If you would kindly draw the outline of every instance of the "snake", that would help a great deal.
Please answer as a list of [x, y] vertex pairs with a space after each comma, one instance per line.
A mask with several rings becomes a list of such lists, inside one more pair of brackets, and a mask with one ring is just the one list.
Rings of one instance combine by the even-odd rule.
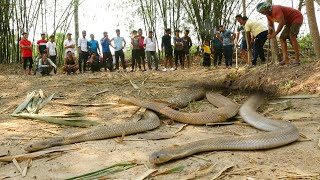
[[32, 142], [26, 145], [25, 150], [29, 152], [37, 151], [43, 149], [58, 146], [76, 143], [80, 142], [104, 139], [125, 135], [134, 134], [150, 130], [157, 128], [160, 124], [160, 120], [156, 113], [155, 113], [147, 109], [142, 115], [142, 119], [136, 122], [129, 122], [121, 124], [117, 124], [95, 127], [91, 128], [77, 132], [68, 134], [64, 136], [55, 137], [44, 140]]
[[157, 102], [149, 100], [145, 100], [137, 99], [132, 97], [128, 98], [123, 98], [119, 100], [119, 103], [136, 105], [145, 108], [155, 111], [161, 114], [166, 116], [172, 120], [187, 124], [200, 125], [217, 122], [222, 122], [234, 116], [238, 113], [239, 109], [238, 105], [228, 98], [220, 94], [209, 91], [205, 93], [208, 100], [211, 104], [217, 107], [213, 109], [201, 112], [195, 113], [189, 113], [181, 112], [172, 108], [165, 103]]
[[269, 149], [278, 147], [286, 145], [295, 141], [299, 138], [299, 133], [297, 128], [292, 123], [284, 121], [275, 120], [265, 117], [261, 115], [257, 112], [257, 108], [262, 104], [263, 100], [263, 96], [260, 94], [255, 94], [250, 96], [246, 102], [241, 106], [239, 111], [241, 116], [245, 122], [256, 128], [267, 132], [262, 133], [254, 135], [249, 135], [238, 137], [231, 136], [219, 137], [211, 138], [192, 142], [178, 146], [170, 147], [162, 149], [158, 151], [152, 153], [149, 157], [149, 162], [155, 164], [159, 164], [167, 162], [173, 160], [179, 159], [198, 153], [207, 151], [224, 150], [256, 150]]
[[[56, 146], [66, 145], [80, 142], [111, 138], [114, 137], [121, 136], [124, 134], [128, 135], [148, 131], [156, 128], [160, 125], [160, 121], [157, 115], [152, 111], [146, 110], [143, 115], [141, 120], [137, 122], [126, 122], [128, 123], [109, 125], [89, 128], [78, 132], [72, 133], [62, 136], [50, 138], [45, 140], [38, 141], [34, 141], [27, 144], [24, 149], [29, 152], [37, 151], [39, 150]], [[205, 97], [205, 91], [202, 89], [194, 89], [173, 98], [162, 101], [162, 104], [168, 105], [172, 106], [176, 108], [182, 108], [188, 105], [192, 101], [199, 100]]]

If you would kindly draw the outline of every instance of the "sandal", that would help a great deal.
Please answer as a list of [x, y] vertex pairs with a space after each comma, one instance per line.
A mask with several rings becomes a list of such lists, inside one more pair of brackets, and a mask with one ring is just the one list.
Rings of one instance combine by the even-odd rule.
[[300, 61], [295, 61], [291, 63], [291, 65], [296, 66], [297, 66], [301, 65]]

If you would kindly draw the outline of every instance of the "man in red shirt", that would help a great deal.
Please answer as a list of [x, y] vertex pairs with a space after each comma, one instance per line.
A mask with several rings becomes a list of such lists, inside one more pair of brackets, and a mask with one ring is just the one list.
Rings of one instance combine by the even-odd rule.
[[[257, 11], [262, 14], [267, 16], [269, 28], [269, 33], [268, 38], [270, 39], [274, 38], [283, 30], [280, 36], [282, 50], [283, 58], [280, 65], [284, 65], [289, 64], [289, 60], [288, 56], [286, 39], [290, 38], [295, 54], [295, 61], [292, 63], [295, 65], [300, 65], [299, 54], [299, 45], [297, 41], [297, 36], [303, 21], [303, 16], [300, 11], [292, 8], [278, 5], [272, 5], [268, 2], [264, 2], [257, 5]], [[272, 29], [274, 21], [275, 22], [279, 23], [276, 32]]]
[[[25, 71], [25, 73], [31, 75], [31, 71], [33, 62], [32, 57], [32, 44], [28, 39], [28, 33], [24, 32], [23, 31], [22, 36], [23, 36], [19, 43], [22, 53], [23, 67]], [[29, 70], [27, 73], [27, 64], [29, 61]]]

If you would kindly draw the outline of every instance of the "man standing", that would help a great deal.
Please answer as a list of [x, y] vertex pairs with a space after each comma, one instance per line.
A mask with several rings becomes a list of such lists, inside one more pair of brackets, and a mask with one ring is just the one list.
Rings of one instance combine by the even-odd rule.
[[149, 70], [152, 70], [152, 64], [151, 57], [152, 55], [155, 62], [155, 70], [158, 71], [158, 58], [156, 50], [156, 40], [154, 36], [153, 38], [153, 31], [149, 31], [149, 34], [147, 38], [145, 38], [144, 42], [145, 48], [146, 46], [146, 51], [148, 64]]
[[172, 46], [171, 43], [171, 29], [167, 29], [165, 30], [165, 34], [162, 38], [162, 46], [161, 44], [162, 50], [166, 51], [165, 52], [165, 69], [164, 67], [163, 71], [167, 71], [167, 67], [168, 63], [170, 64], [171, 68], [171, 70], [174, 70], [172, 62], [173, 52]]
[[216, 35], [213, 39], [212, 44], [212, 51], [214, 54], [214, 66], [219, 66], [221, 65], [223, 49], [223, 41], [221, 37], [221, 35], [219, 31], [218, 32], [217, 30]]
[[[88, 40], [87, 42], [86, 36], [86, 32], [84, 29], [82, 32], [82, 37], [79, 37], [78, 40], [78, 44], [79, 60], [79, 67], [80, 73], [85, 72], [86, 70], [86, 66], [89, 55]], [[82, 69], [83, 67], [83, 71]]]
[[126, 67], [125, 58], [123, 50], [126, 45], [126, 42], [124, 38], [120, 36], [120, 30], [118, 29], [116, 29], [116, 32], [117, 36], [113, 38], [112, 38], [110, 42], [114, 41], [115, 58], [116, 62], [116, 70], [119, 71], [119, 59], [121, 59], [122, 67], [124, 72], [126, 72]]
[[89, 51], [91, 51], [88, 53], [93, 54], [91, 53], [96, 53], [96, 55], [100, 54], [101, 53], [98, 41], [94, 39], [94, 37], [95, 39], [94, 34], [90, 34], [90, 36], [91, 40], [89, 41], [88, 42]]
[[[269, 33], [268, 38], [271, 39], [275, 38], [282, 31], [280, 38], [283, 58], [280, 65], [284, 65], [289, 64], [289, 60], [288, 56], [286, 39], [290, 38], [295, 54], [295, 61], [292, 63], [295, 65], [300, 65], [299, 52], [299, 45], [296, 38], [299, 33], [303, 20], [303, 16], [300, 11], [289, 7], [285, 7], [280, 5], [272, 5], [268, 2], [264, 2], [257, 5], [257, 11], [262, 14], [267, 16], [269, 28]], [[276, 32], [272, 28], [275, 22], [279, 23]]]
[[[32, 45], [30, 41], [28, 39], [28, 33], [24, 32], [23, 31], [22, 36], [23, 36], [19, 43], [22, 53], [23, 67], [25, 71], [25, 73], [31, 75], [31, 71], [33, 62], [32, 55]], [[29, 61], [29, 71], [27, 72], [26, 68]]]
[[[47, 42], [46, 46], [48, 55], [50, 60], [55, 64], [56, 64], [56, 59], [57, 53], [55, 40], [55, 36], [53, 35], [50, 36], [50, 40], [51, 41]], [[54, 71], [55, 75], [57, 71], [55, 67]]]
[[187, 57], [187, 66], [189, 69], [191, 65], [190, 56], [190, 49], [192, 46], [192, 41], [190, 37], [189, 36], [189, 30], [185, 30], [185, 34], [183, 38], [183, 45], [184, 51], [183, 62], [185, 62], [185, 57]]
[[138, 34], [140, 41], [139, 39], [140, 52], [139, 52], [141, 59], [143, 67], [144, 68], [143, 71], [146, 71], [145, 62], [145, 53], [144, 40], [145, 38], [142, 34], [142, 29], [140, 29], [142, 28], [138, 29]]
[[38, 58], [39, 59], [40, 59], [42, 54], [47, 51], [46, 45], [48, 41], [44, 38], [46, 38], [45, 33], [41, 33], [41, 39], [37, 41]]
[[71, 37], [72, 33], [67, 33], [67, 38], [64, 42], [65, 56], [66, 58], [67, 56], [67, 52], [71, 51], [71, 52], [74, 57], [75, 50], [74, 49], [76, 44], [75, 42]]
[[105, 37], [101, 38], [100, 43], [102, 47], [103, 57], [103, 61], [102, 63], [105, 70], [106, 71], [107, 71], [107, 67], [111, 73], [113, 70], [113, 62], [112, 55], [110, 49], [110, 45], [113, 47], [110, 43], [110, 39], [108, 37], [108, 33], [106, 32], [104, 32], [103, 35]]
[[178, 59], [179, 59], [181, 67], [181, 69], [184, 69], [183, 47], [183, 40], [184, 39], [180, 38], [180, 30], [175, 30], [175, 37], [173, 37], [174, 50], [175, 60], [175, 68], [177, 71], [178, 63]]
[[232, 63], [233, 47], [233, 37], [235, 37], [235, 34], [231, 31], [227, 29], [222, 25], [220, 25], [219, 28], [220, 33], [223, 40], [223, 52], [225, 59], [225, 63], [227, 68], [231, 68], [232, 67]]
[[267, 39], [268, 32], [268, 28], [258, 21], [248, 20], [249, 19], [245, 16], [241, 18], [240, 23], [245, 26], [246, 36], [248, 41], [250, 45], [251, 48], [253, 43], [253, 57], [252, 64], [253, 66], [257, 65], [257, 61], [258, 55], [263, 63], [264, 61], [265, 63], [266, 59], [264, 53], [263, 47]]
[[56, 70], [57, 66], [48, 58], [47, 57], [47, 53], [44, 52], [42, 55], [41, 59], [39, 59], [39, 70], [42, 76], [49, 75], [50, 73], [53, 69]]
[[136, 64], [138, 64], [139, 69], [141, 72], [141, 65], [140, 44], [139, 45], [140, 41], [140, 37], [141, 36], [137, 35], [137, 31], [135, 30], [133, 30], [132, 35], [131, 41], [132, 47], [132, 57], [131, 64], [132, 68], [131, 72], [133, 72], [135, 68]]
[[246, 33], [244, 27], [241, 23], [242, 19], [242, 15], [241, 14], [237, 14], [239, 15], [236, 15], [236, 21], [238, 21], [240, 25], [240, 26], [237, 27], [236, 42], [235, 40], [236, 44], [236, 48], [240, 47], [239, 46], [239, 45], [240, 33], [241, 35], [240, 48], [242, 59], [244, 59], [246, 63], [246, 65], [249, 65], [249, 62], [248, 57], [246, 53], [247, 48]]

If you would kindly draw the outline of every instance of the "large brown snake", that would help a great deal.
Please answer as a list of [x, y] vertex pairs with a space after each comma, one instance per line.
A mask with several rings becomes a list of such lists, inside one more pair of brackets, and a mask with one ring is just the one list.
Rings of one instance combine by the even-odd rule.
[[193, 142], [179, 146], [163, 149], [159, 151], [155, 152], [150, 155], [149, 159], [151, 163], [158, 164], [166, 162], [171, 160], [178, 159], [197, 153], [206, 151], [221, 150], [250, 150], [267, 149], [282, 146], [295, 141], [299, 138], [299, 133], [296, 127], [292, 124], [288, 122], [282, 121], [273, 120], [265, 117], [257, 113], [256, 110], [261, 104], [263, 100], [262, 96], [258, 95], [253, 95], [244, 103], [240, 109], [240, 114], [245, 121], [256, 128], [269, 132], [262, 133], [257, 135], [244, 136], [240, 137], [226, 137], [212, 138]]

